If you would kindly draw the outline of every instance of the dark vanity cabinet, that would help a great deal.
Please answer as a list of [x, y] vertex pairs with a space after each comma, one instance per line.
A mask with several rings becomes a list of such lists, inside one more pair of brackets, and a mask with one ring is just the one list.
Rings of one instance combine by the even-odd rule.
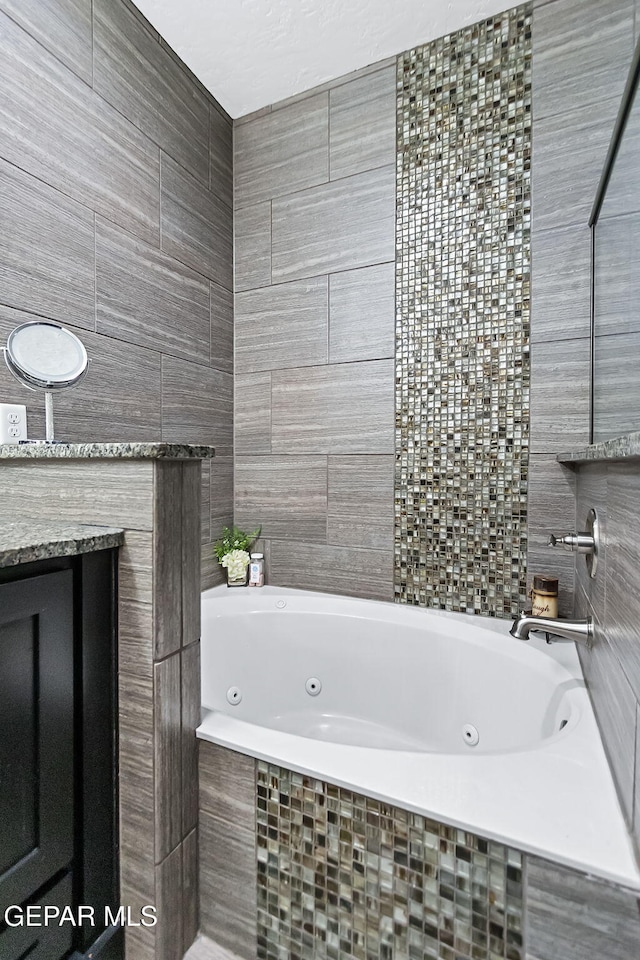
[[111, 959], [121, 955], [121, 948], [105, 927], [105, 906], [115, 911], [118, 899], [117, 852], [115, 551], [105, 551], [0, 569], [0, 959], [5, 960], [57, 960], [86, 955]]

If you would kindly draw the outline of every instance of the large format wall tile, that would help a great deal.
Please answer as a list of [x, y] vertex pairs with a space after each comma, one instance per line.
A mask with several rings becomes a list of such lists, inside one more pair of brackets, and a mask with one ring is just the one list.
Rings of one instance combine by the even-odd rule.
[[329, 282], [329, 362], [334, 363], [347, 361], [392, 358], [395, 354], [395, 263], [389, 263], [337, 273], [331, 276]]
[[198, 934], [199, 926], [198, 883], [198, 838], [197, 829], [194, 829], [185, 839], [182, 845], [182, 910], [183, 942], [180, 960], [195, 940]]
[[[100, 441], [104, 442], [158, 440], [161, 432], [160, 354], [130, 344], [81, 329], [75, 329], [87, 349], [90, 362], [87, 376], [71, 390], [58, 392], [53, 402], [56, 438], [72, 442]], [[45, 429], [43, 398], [6, 377], [2, 400], [24, 403], [27, 407], [29, 437], [34, 439], [43, 438]], [[4, 342], [12, 329], [17, 325], [34, 319], [32, 315], [0, 306], [0, 339]]]
[[209, 184], [211, 191], [230, 207], [233, 207], [233, 173], [232, 169], [233, 153], [233, 126], [231, 120], [222, 113], [214, 104], [210, 104], [209, 168]]
[[95, 46], [94, 89], [164, 150], [189, 169], [204, 183], [209, 183], [209, 105], [206, 98], [194, 85], [183, 70], [154, 39], [123, 3], [115, 3], [111, 0], [94, 0], [94, 40]]
[[[91, 460], [69, 460], [64, 463], [64, 480], [60, 479], [60, 460], [39, 461], [37, 472], [28, 460], [7, 461], [1, 466], [6, 483], [11, 485], [11, 511], [16, 516], [32, 516], [35, 501], [38, 505], [38, 517], [43, 520], [67, 521], [121, 527], [134, 530], [151, 530], [153, 521], [152, 506], [153, 475], [150, 461], [111, 462], [105, 459], [101, 468], [100, 482], [96, 482], [95, 467]], [[121, 497], [123, 485], [127, 491], [127, 497]]]
[[[615, 334], [637, 333], [640, 329], [640, 317], [637, 307], [640, 295], [640, 213], [627, 213], [616, 217], [600, 216], [595, 231], [595, 264], [594, 273], [595, 295], [595, 332], [597, 337]], [[640, 205], [640, 175], [637, 187], [637, 201]], [[634, 157], [634, 163], [640, 151], [640, 141]], [[640, 100], [638, 106], [640, 113]]]
[[270, 371], [246, 374], [237, 374], [234, 379], [234, 392], [235, 450], [236, 454], [267, 454], [271, 452], [271, 397], [272, 389], [271, 380], [272, 376]]
[[533, 35], [533, 54], [536, 118], [542, 118], [566, 113], [583, 105], [586, 96], [592, 102], [622, 95], [633, 50], [633, 0], [583, 0], [579, 3], [550, 3], [537, 10]]
[[6, 162], [0, 160], [0, 261], [2, 265], [2, 280], [0, 298], [2, 302], [32, 313], [90, 329], [95, 327], [95, 264], [94, 217], [91, 211]]
[[593, 579], [589, 574], [586, 557], [575, 555], [575, 569], [576, 591], [582, 590], [587, 599], [589, 605], [600, 624], [604, 624], [606, 616], [605, 603], [605, 591], [608, 545], [608, 481], [606, 464], [596, 462], [580, 469], [576, 474], [575, 522], [573, 529], [581, 531], [586, 529], [589, 510], [594, 509], [598, 517], [600, 532], [600, 542], [598, 550], [598, 565], [597, 576]]
[[395, 166], [385, 166], [378, 169], [312, 188], [272, 201], [272, 276], [274, 281], [288, 280], [391, 261], [395, 257], [394, 230], [395, 204]]
[[394, 365], [392, 360], [375, 361], [276, 371], [272, 372], [272, 453], [392, 453], [394, 448], [394, 404], [393, 389]]
[[[201, 633], [200, 586], [201, 574], [200, 536], [201, 494], [201, 465], [199, 461], [192, 460], [182, 463], [182, 500], [181, 523], [182, 554], [181, 559], [182, 633], [181, 641], [183, 646], [192, 644], [200, 639]], [[195, 689], [199, 688], [199, 673], [195, 680]]]
[[324, 93], [304, 101], [285, 107], [249, 123], [236, 126], [234, 134], [234, 168], [235, 200], [238, 206], [272, 198], [324, 182], [328, 179], [328, 94]]
[[8, 18], [0, 13], [0, 29], [2, 36], [2, 55], [0, 62], [0, 156], [149, 241], [157, 243], [159, 235], [159, 149], [133, 125]]
[[534, 344], [531, 349], [532, 364], [531, 379], [531, 453], [562, 453], [572, 448], [586, 445], [589, 441], [589, 400], [590, 342], [587, 338], [557, 342], [545, 342]]
[[176, 461], [154, 464], [154, 522], [153, 527], [154, 601], [154, 659], [159, 660], [179, 650], [182, 638], [182, 552], [175, 549], [175, 544], [181, 542], [183, 534], [181, 511], [175, 509], [175, 505], [181, 502], [183, 491], [183, 465]]
[[98, 220], [96, 230], [97, 331], [147, 347], [194, 360], [208, 360], [210, 331], [209, 283], [200, 275], [159, 251], [106, 222]]
[[163, 251], [228, 289], [232, 288], [232, 210], [212, 192], [202, 187], [195, 178], [183, 170], [169, 157], [163, 154], [161, 164], [161, 234]]
[[595, 197], [620, 100], [614, 98], [578, 107], [570, 114], [564, 114], [537, 120], [535, 127], [535, 158], [532, 167], [532, 193], [535, 198], [534, 221], [537, 230], [587, 223]]
[[273, 456], [237, 457], [235, 464], [235, 521], [243, 529], [254, 529], [261, 525], [263, 538], [291, 539], [326, 542], [327, 530], [327, 457]]
[[160, 355], [132, 344], [124, 344], [119, 340], [84, 331], [78, 331], [90, 358], [89, 370], [84, 380], [71, 390], [59, 393], [54, 400], [56, 432], [59, 438], [77, 441], [122, 441], [157, 440], [160, 435], [161, 415]]
[[217, 456], [225, 457], [231, 455], [233, 435], [233, 376], [214, 369], [171, 357], [163, 357], [162, 366], [163, 410], [163, 439], [170, 441], [180, 439], [187, 442], [214, 445]]
[[235, 298], [235, 363], [239, 373], [254, 373], [262, 370], [322, 364], [327, 363], [328, 282], [326, 277], [281, 284], [237, 294]]
[[[124, 903], [128, 904], [137, 913], [143, 905], [154, 903], [155, 885], [154, 871], [155, 853], [153, 829], [148, 828], [154, 811], [153, 700], [152, 676], [140, 677], [120, 671], [118, 681], [119, 713], [119, 789], [120, 813], [119, 830], [120, 852], [120, 893]], [[142, 953], [143, 958], [153, 957], [153, 953]]]
[[638, 955], [638, 945], [640, 941], [640, 917], [638, 911], [637, 892], [628, 891], [569, 869], [534, 857], [527, 857], [525, 901], [527, 905], [528, 929], [528, 955], [537, 960], [630, 960]]
[[253, 831], [255, 823], [255, 760], [251, 757], [236, 752], [207, 741], [199, 740], [200, 807], [201, 811], [233, 826], [237, 824], [246, 831]]
[[[311, 93], [235, 125], [236, 148], [246, 152], [239, 165], [262, 170], [254, 185], [257, 193], [240, 189], [235, 214], [236, 353], [235, 436], [237, 461], [236, 520], [242, 524], [262, 523], [269, 581], [297, 583], [294, 572], [278, 561], [289, 537], [324, 543], [330, 515], [326, 487], [327, 453], [343, 454], [373, 464], [363, 480], [368, 491], [362, 501], [348, 490], [347, 467], [335, 471], [333, 525], [336, 541], [344, 534], [354, 546], [382, 543], [393, 521], [393, 497], [386, 501], [376, 486], [374, 461], [391, 461], [393, 446], [394, 265], [395, 60]], [[357, 578], [356, 594], [391, 597], [390, 575], [385, 571], [381, 588], [379, 573]], [[297, 161], [301, 148], [317, 149], [308, 170]], [[372, 496], [375, 516], [367, 525], [362, 504]], [[330, 589], [323, 571], [318, 581], [303, 575], [308, 586]], [[269, 130], [266, 165], [257, 131]], [[348, 560], [343, 571], [330, 582], [341, 591]], [[315, 130], [308, 145], [302, 141], [300, 130]], [[374, 570], [381, 564], [382, 552], [371, 555]], [[325, 125], [327, 96], [330, 116], [329, 136]], [[271, 546], [275, 543], [276, 567], [270, 563]], [[329, 148], [332, 184], [327, 183]], [[358, 558], [367, 563], [367, 551]]]
[[222, 371], [232, 374], [234, 369], [233, 317], [233, 293], [216, 283], [210, 283], [210, 361], [211, 365]]
[[269, 574], [273, 582], [283, 586], [391, 601], [393, 597], [393, 554], [391, 550], [379, 550], [361, 549], [349, 546], [314, 544], [312, 550], [306, 542], [270, 540]]
[[[198, 742], [195, 732], [201, 721], [200, 666], [200, 643], [196, 642], [184, 647], [181, 653], [181, 753], [182, 837], [186, 836], [197, 826], [198, 816]], [[196, 582], [199, 591], [200, 584], [199, 577]]]
[[576, 484], [574, 471], [558, 463], [554, 455], [532, 454], [529, 461], [528, 478], [528, 514], [527, 567], [529, 584], [535, 574], [547, 574], [559, 578], [559, 605], [561, 615], [570, 616], [574, 615], [574, 577], [575, 559], [573, 554], [548, 546], [549, 534], [559, 535], [572, 531], [575, 525], [575, 506]]
[[593, 404], [593, 440], [596, 442], [640, 430], [640, 388], [638, 380], [638, 358], [640, 354], [640, 332], [597, 336], [594, 342], [595, 378]]
[[640, 849], [640, 702], [637, 709], [636, 734], [635, 778], [634, 803], [634, 817], [632, 827], [633, 836], [638, 849]]
[[265, 201], [243, 208], [236, 208], [234, 212], [234, 249], [235, 291], [239, 292], [263, 286], [268, 286], [271, 282], [271, 201]]
[[358, 173], [388, 164], [395, 153], [396, 125], [396, 69], [394, 64], [376, 73], [350, 81], [331, 90], [329, 95], [330, 111], [330, 176], [332, 180]]
[[160, 863], [176, 846], [182, 838], [182, 795], [181, 762], [182, 733], [181, 720], [181, 686], [180, 657], [179, 653], [154, 664], [154, 747], [155, 781], [156, 863]]
[[328, 461], [328, 487], [327, 542], [335, 545], [348, 544], [374, 548], [391, 552], [393, 545], [394, 456], [329, 456]]
[[71, 70], [88, 83], [92, 82], [93, 57], [92, 50], [92, 0], [0, 0], [0, 8], [57, 57]]
[[631, 824], [633, 816], [634, 772], [632, 761], [635, 749], [635, 735], [637, 702], [621, 665], [607, 638], [607, 627], [593, 615], [597, 612], [590, 610], [594, 620], [594, 639], [590, 650], [579, 649], [581, 663], [593, 705], [600, 732], [616, 786], [622, 810], [627, 823]]
[[155, 902], [158, 914], [163, 920], [162, 928], [156, 930], [156, 960], [182, 960], [184, 952], [183, 905], [183, 853], [181, 846], [177, 846], [156, 868]]
[[201, 740], [199, 745], [200, 803], [200, 910], [202, 931], [220, 944], [247, 960], [256, 960], [256, 900], [255, 783], [254, 760]]
[[234, 511], [233, 481], [234, 477], [234, 462], [232, 457], [226, 457], [216, 456], [211, 462], [209, 482], [210, 486], [210, 519], [211, 541], [215, 542], [220, 536], [223, 527], [230, 526], [233, 521]]
[[201, 529], [200, 534], [201, 540], [201, 544], [208, 544], [211, 539], [210, 510], [210, 467], [211, 461], [202, 461], [201, 476], [202, 491], [201, 498]]
[[591, 260], [591, 233], [585, 218], [584, 222], [548, 230], [532, 230], [532, 261], [535, 265], [532, 289], [531, 314], [531, 343], [586, 337], [590, 335], [590, 282]]
[[606, 596], [606, 631], [609, 644], [622, 664], [636, 698], [640, 704], [640, 657], [639, 628], [640, 604], [638, 597], [638, 580], [640, 569], [640, 541], [638, 536], [640, 511], [640, 472], [636, 463], [617, 465], [608, 469], [606, 497], [607, 513], [606, 523], [605, 568], [601, 573], [601, 589]]

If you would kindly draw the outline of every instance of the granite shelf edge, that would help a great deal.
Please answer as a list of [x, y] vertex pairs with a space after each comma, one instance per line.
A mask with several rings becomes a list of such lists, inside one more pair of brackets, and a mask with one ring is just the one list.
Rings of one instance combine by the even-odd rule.
[[212, 459], [216, 454], [213, 446], [159, 442], [121, 443], [114, 443], [35, 444], [0, 444], [0, 460], [31, 459], [172, 459], [176, 460], [195, 459]]
[[633, 460], [640, 460], [640, 432], [635, 432], [588, 446], [580, 450], [557, 455], [558, 462], [571, 466], [594, 462]]
[[36, 519], [6, 520], [0, 518], [0, 569], [41, 560], [78, 555], [121, 546], [124, 542], [125, 534], [124, 529], [83, 524], [68, 524], [44, 523]]

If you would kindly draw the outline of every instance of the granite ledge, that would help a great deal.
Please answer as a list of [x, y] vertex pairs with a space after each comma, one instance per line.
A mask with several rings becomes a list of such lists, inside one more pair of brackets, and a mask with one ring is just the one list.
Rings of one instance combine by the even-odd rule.
[[571, 467], [598, 461], [615, 461], [640, 460], [640, 432], [634, 432], [588, 446], [580, 450], [558, 455], [556, 460]]
[[125, 536], [124, 529], [80, 524], [48, 522], [32, 519], [8, 520], [0, 519], [0, 568], [46, 559], [77, 555], [122, 546]]
[[31, 459], [164, 459], [180, 460], [193, 459], [209, 459], [214, 457], [216, 451], [212, 446], [162, 442], [121, 442], [97, 443], [78, 443], [68, 444], [64, 443], [46, 444], [35, 443], [15, 444], [0, 444], [0, 460]]

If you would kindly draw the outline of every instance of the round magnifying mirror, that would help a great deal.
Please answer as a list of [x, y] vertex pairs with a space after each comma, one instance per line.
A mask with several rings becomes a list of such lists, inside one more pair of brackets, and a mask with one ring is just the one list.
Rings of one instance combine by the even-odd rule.
[[46, 439], [49, 443], [54, 441], [52, 392], [78, 383], [86, 374], [88, 367], [88, 357], [83, 344], [76, 335], [59, 324], [52, 321], [32, 321], [19, 326], [10, 333], [4, 353], [7, 365], [12, 374], [24, 385], [32, 389], [45, 389]]

